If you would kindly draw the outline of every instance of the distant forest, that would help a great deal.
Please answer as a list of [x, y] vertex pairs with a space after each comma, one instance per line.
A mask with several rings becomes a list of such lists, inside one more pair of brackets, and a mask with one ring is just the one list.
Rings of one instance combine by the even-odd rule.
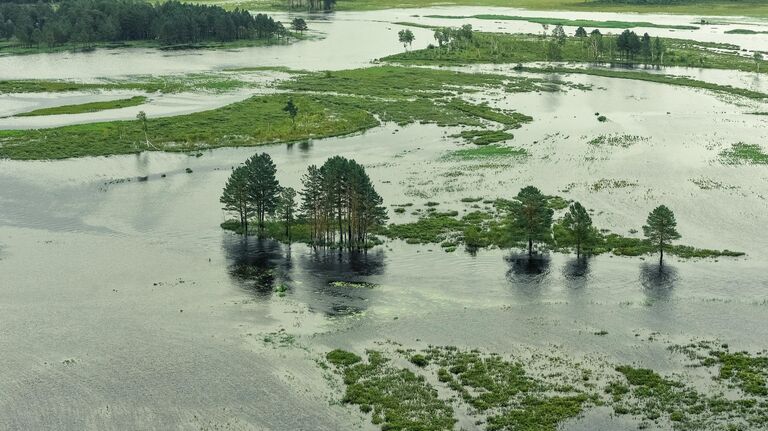
[[275, 21], [269, 16], [261, 14], [254, 16], [244, 10], [227, 11], [220, 7], [188, 4], [172, 1], [154, 4], [136, 0], [63, 0], [53, 3], [31, 3], [27, 0], [0, 0], [0, 39], [14, 39], [23, 46], [55, 46], [65, 44], [81, 44], [87, 46], [96, 42], [155, 41], [167, 45], [214, 41], [225, 42], [248, 39], [266, 39], [285, 36], [287, 32], [281, 23]]
[[766, 0], [589, 0], [590, 3], [609, 4], [645, 5], [685, 5], [708, 4], [726, 4], [730, 3], [739, 5], [750, 4], [764, 4]]

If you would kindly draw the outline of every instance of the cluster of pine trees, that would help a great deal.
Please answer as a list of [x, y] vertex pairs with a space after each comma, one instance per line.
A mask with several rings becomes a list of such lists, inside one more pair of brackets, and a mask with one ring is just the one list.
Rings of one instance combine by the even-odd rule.
[[55, 3], [34, 2], [20, 3], [14, 2], [0, 3], [0, 39], [14, 39], [24, 46], [53, 46], [72, 43], [87, 45], [98, 42], [139, 41], [148, 40], [157, 41], [163, 44], [180, 44], [213, 41], [225, 42], [246, 39], [266, 39], [286, 35], [286, 30], [281, 23], [266, 15], [260, 14], [254, 16], [244, 10], [227, 11], [220, 7], [199, 5], [169, 1], [156, 4], [138, 0], [61, 0]]
[[286, 7], [290, 10], [302, 10], [317, 11], [321, 10], [326, 11], [331, 11], [335, 8], [336, 0], [285, 0]]
[[[536, 187], [529, 186], [522, 189], [515, 198], [510, 207], [511, 228], [514, 232], [522, 234], [527, 242], [528, 253], [532, 255], [534, 242], [547, 242], [553, 237], [553, 217], [554, 211], [548, 206], [548, 197], [542, 194]], [[554, 234], [556, 242], [560, 245], [574, 248], [579, 258], [584, 252], [588, 252], [597, 244], [600, 237], [599, 231], [594, 227], [588, 211], [578, 202], [573, 202], [558, 227]], [[674, 214], [668, 207], [661, 205], [654, 209], [647, 218], [647, 224], [643, 226], [643, 232], [647, 239], [660, 253], [659, 265], [662, 265], [664, 250], [670, 246], [671, 242], [681, 237], [676, 230], [676, 222]]]
[[271, 218], [284, 226], [286, 239], [291, 240], [291, 226], [300, 223], [309, 228], [309, 242], [314, 245], [335, 245], [352, 249], [365, 248], [369, 233], [384, 224], [387, 218], [382, 199], [375, 189], [363, 166], [352, 160], [339, 156], [331, 157], [320, 167], [310, 166], [302, 179], [303, 188], [300, 194], [302, 201], [298, 209], [295, 200], [297, 193], [294, 189], [280, 186], [276, 176], [276, 167], [269, 154], [263, 153], [252, 156], [244, 165], [234, 169], [227, 182], [220, 200], [225, 210], [238, 215], [241, 230], [247, 235], [250, 222], [256, 221], [258, 234], [264, 237], [266, 221]]
[[611, 60], [618, 59], [623, 61], [632, 62], [636, 61], [638, 56], [647, 64], [653, 63], [662, 64], [666, 48], [662, 40], [658, 37], [652, 38], [647, 32], [640, 36], [633, 31], [625, 30], [616, 37], [604, 37], [598, 29], [593, 30], [589, 35], [583, 27], [579, 27], [574, 35], [582, 39], [584, 48], [588, 49], [593, 60]]

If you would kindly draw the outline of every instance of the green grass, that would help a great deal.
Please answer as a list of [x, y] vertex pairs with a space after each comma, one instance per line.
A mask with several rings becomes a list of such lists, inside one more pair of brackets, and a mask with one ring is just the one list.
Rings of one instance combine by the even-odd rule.
[[53, 115], [70, 114], [89, 113], [112, 109], [116, 109], [141, 105], [147, 102], [148, 98], [144, 96], [137, 96], [127, 99], [122, 99], [100, 102], [95, 102], [80, 104], [59, 106], [55, 107], [39, 109], [15, 115], [19, 117], [36, 116]]
[[[386, 57], [381, 60], [406, 64], [439, 65], [457, 65], [477, 63], [522, 63], [548, 61], [544, 40], [540, 35], [474, 32], [472, 40], [447, 47], [415, 50]], [[662, 38], [667, 49], [662, 66], [696, 67], [757, 72], [757, 66], [752, 58], [740, 55], [737, 46], [694, 41], [683, 39]], [[633, 61], [619, 58], [618, 54], [611, 58], [606, 52], [598, 59], [593, 58], [581, 39], [570, 35], [562, 47], [562, 61], [591, 63], [595, 61], [628, 64], [642, 64], [645, 60], [639, 56]], [[605, 43], [616, 36], [603, 35]], [[768, 73], [768, 67], [762, 67], [759, 73]]]
[[[379, 122], [369, 113], [349, 105], [342, 98], [294, 94], [257, 96], [219, 109], [175, 117], [150, 118], [148, 122], [148, 137], [153, 147], [146, 146], [141, 124], [137, 121], [118, 121], [70, 126], [50, 129], [13, 131], [0, 131], [0, 157], [25, 160], [38, 159], [56, 159], [74, 157], [137, 153], [144, 150], [185, 151], [228, 146], [251, 146], [269, 143], [301, 141], [306, 139], [345, 135], [377, 126]], [[289, 117], [282, 110], [289, 98], [293, 99], [300, 111], [294, 128]]]
[[12, 80], [0, 81], [0, 94], [25, 93], [60, 93], [78, 91], [118, 90], [133, 90], [151, 93], [157, 92], [168, 93], [190, 92], [194, 91], [225, 92], [252, 85], [244, 81], [214, 74], [188, 74], [186, 75], [162, 76], [135, 76], [127, 80], [103, 80], [99, 82], [86, 83], [58, 80]]
[[730, 29], [732, 30], [727, 30], [723, 33], [728, 34], [741, 34], [745, 35], [764, 34], [768, 34], [768, 31], [757, 31], [749, 29]]
[[734, 144], [729, 148], [721, 151], [719, 155], [724, 164], [754, 164], [763, 165], [768, 164], [768, 154], [763, 150], [761, 146], [754, 144], [748, 144], [741, 142]]
[[444, 157], [449, 159], [468, 160], [473, 160], [495, 158], [508, 158], [512, 157], [516, 158], [529, 156], [529, 153], [525, 149], [495, 145], [487, 145], [485, 146], [456, 150], [450, 152]]
[[674, 25], [656, 24], [648, 22], [628, 21], [603, 21], [580, 19], [550, 18], [546, 17], [529, 17], [493, 14], [479, 14], [468, 16], [440, 15], [426, 15], [425, 17], [431, 18], [454, 19], [475, 19], [501, 21], [509, 20], [518, 21], [523, 21], [554, 26], [558, 25], [578, 27], [594, 27], [624, 29], [641, 27], [646, 28], [662, 28], [684, 30], [694, 30], [700, 27], [688, 25]]

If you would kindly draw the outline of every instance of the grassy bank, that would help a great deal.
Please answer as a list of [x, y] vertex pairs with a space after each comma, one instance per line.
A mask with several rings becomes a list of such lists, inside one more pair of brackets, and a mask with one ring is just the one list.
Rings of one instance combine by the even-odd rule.
[[15, 115], [18, 117], [40, 116], [53, 115], [90, 113], [95, 112], [112, 109], [117, 109], [141, 105], [147, 102], [148, 98], [144, 96], [136, 96], [131, 98], [114, 100], [101, 102], [94, 102], [81, 104], [67, 105], [48, 108], [44, 108]]
[[241, 80], [224, 75], [216, 74], [197, 73], [183, 75], [161, 76], [133, 76], [129, 79], [109, 80], [102, 80], [95, 82], [78, 82], [59, 80], [8, 80], [0, 81], [0, 94], [27, 93], [61, 93], [79, 91], [84, 92], [118, 90], [140, 91], [148, 93], [173, 93], [199, 91], [212, 92], [225, 92], [252, 85]]
[[[213, 110], [181, 116], [149, 119], [147, 137], [151, 143], [147, 145], [141, 123], [137, 121], [119, 121], [79, 125], [40, 130], [0, 131], [0, 157], [25, 160], [32, 159], [56, 159], [74, 157], [137, 153], [146, 150], [184, 151], [231, 146], [247, 146], [278, 142], [287, 142], [348, 134], [374, 127], [380, 124], [372, 115], [347, 103], [340, 98], [294, 94], [257, 96], [244, 101]], [[295, 126], [282, 109], [290, 97], [301, 108]]]
[[303, 34], [293, 31], [288, 39], [244, 39], [227, 42], [217, 42], [213, 41], [174, 45], [168, 45], [149, 40], [141, 41], [109, 42], [97, 42], [87, 45], [70, 43], [51, 46], [44, 45], [30, 46], [22, 45], [12, 40], [0, 40], [0, 56], [45, 54], [66, 52], [75, 53], [87, 53], [102, 49], [109, 50], [132, 48], [157, 49], [165, 51], [198, 50], [223, 50], [263, 46], [282, 45], [289, 44], [295, 41], [311, 38], [311, 34]]
[[[245, 146], [302, 140], [342, 135], [379, 126], [379, 119], [400, 124], [418, 123], [433, 123], [445, 126], [467, 125], [484, 130], [513, 129], [533, 120], [528, 116], [514, 111], [497, 109], [484, 104], [469, 103], [460, 98], [461, 94], [495, 88], [508, 92], [557, 91], [569, 88], [569, 83], [550, 84], [547, 80], [451, 72], [431, 69], [386, 66], [329, 73], [300, 74], [278, 85], [290, 93], [259, 96], [215, 110], [180, 116], [150, 119], [146, 139], [139, 121], [119, 121], [36, 130], [0, 131], [0, 157], [19, 159], [47, 159], [132, 153], [145, 150], [184, 151], [227, 146]], [[27, 89], [40, 88], [64, 90], [70, 83], [58, 82], [29, 81], [15, 84]], [[287, 100], [292, 98], [300, 110], [295, 126], [283, 109]], [[155, 85], [155, 81], [141, 83], [131, 82], [99, 84], [72, 84], [79, 90], [99, 85], [136, 86]], [[220, 85], [222, 81], [210, 81], [202, 81], [204, 85]], [[180, 78], [180, 86], [195, 85]], [[231, 85], [246, 85], [234, 79]], [[178, 88], [173, 83], [169, 88]]]

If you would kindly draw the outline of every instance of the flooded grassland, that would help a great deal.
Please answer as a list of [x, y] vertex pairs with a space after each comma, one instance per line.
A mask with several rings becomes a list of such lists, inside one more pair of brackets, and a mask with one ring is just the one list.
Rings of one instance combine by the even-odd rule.
[[[286, 92], [334, 98], [340, 111], [375, 120], [354, 133], [250, 148], [196, 148], [181, 152], [147, 151], [125, 155], [25, 161], [0, 159], [0, 345], [4, 367], [0, 367], [0, 429], [379, 429], [431, 424], [423, 429], [765, 429], [768, 278], [765, 274], [768, 177], [765, 161], [768, 118], [765, 100], [688, 86], [574, 73], [520, 71], [504, 65], [455, 66], [463, 73], [447, 89], [416, 72], [399, 82], [419, 82], [427, 95], [413, 95], [375, 73], [406, 73], [396, 68], [360, 71], [370, 60], [397, 53], [396, 25], [362, 20], [359, 13], [331, 18], [325, 38], [286, 46], [160, 58], [145, 74], [171, 74], [243, 67], [285, 65], [294, 69], [333, 70], [328, 76], [256, 71], [274, 84], [225, 92], [150, 94], [160, 104], [151, 115], [193, 115], [186, 107], [218, 108], [251, 96], [271, 98]], [[218, 226], [227, 219], [217, 202], [229, 172], [256, 151], [268, 152], [277, 165], [280, 184], [297, 188], [307, 167], [339, 154], [362, 163], [385, 201], [392, 224], [414, 223], [434, 208], [461, 217], [532, 184], [546, 193], [585, 204], [598, 227], [636, 238], [649, 210], [662, 203], [675, 210], [683, 245], [747, 253], [742, 257], [670, 258], [661, 272], [653, 256], [620, 256], [608, 253], [580, 261], [568, 253], [548, 252], [531, 259], [516, 249], [447, 250], [439, 244], [390, 239], [366, 252], [342, 252], [236, 236]], [[92, 79], [139, 74], [128, 49], [84, 69], [83, 53], [1, 58], [3, 78]], [[16, 107], [1, 114], [112, 99], [99, 93], [16, 95]], [[764, 76], [744, 73], [681, 70], [679, 74], [714, 83], [765, 92]], [[48, 126], [132, 119], [139, 106], [51, 117]], [[371, 30], [370, 42], [346, 52], [318, 49], [331, 40], [348, 41], [362, 25]], [[0, 120], [3, 126], [44, 124], [41, 116]], [[421, 48], [431, 41], [430, 31], [416, 33]], [[135, 91], [112, 90], [117, 100], [135, 96]], [[485, 147], [472, 142], [479, 137], [498, 140]], [[23, 77], [17, 65], [39, 64]], [[478, 12], [456, 8], [451, 14], [469, 16]], [[408, 394], [414, 403], [397, 402]]]

